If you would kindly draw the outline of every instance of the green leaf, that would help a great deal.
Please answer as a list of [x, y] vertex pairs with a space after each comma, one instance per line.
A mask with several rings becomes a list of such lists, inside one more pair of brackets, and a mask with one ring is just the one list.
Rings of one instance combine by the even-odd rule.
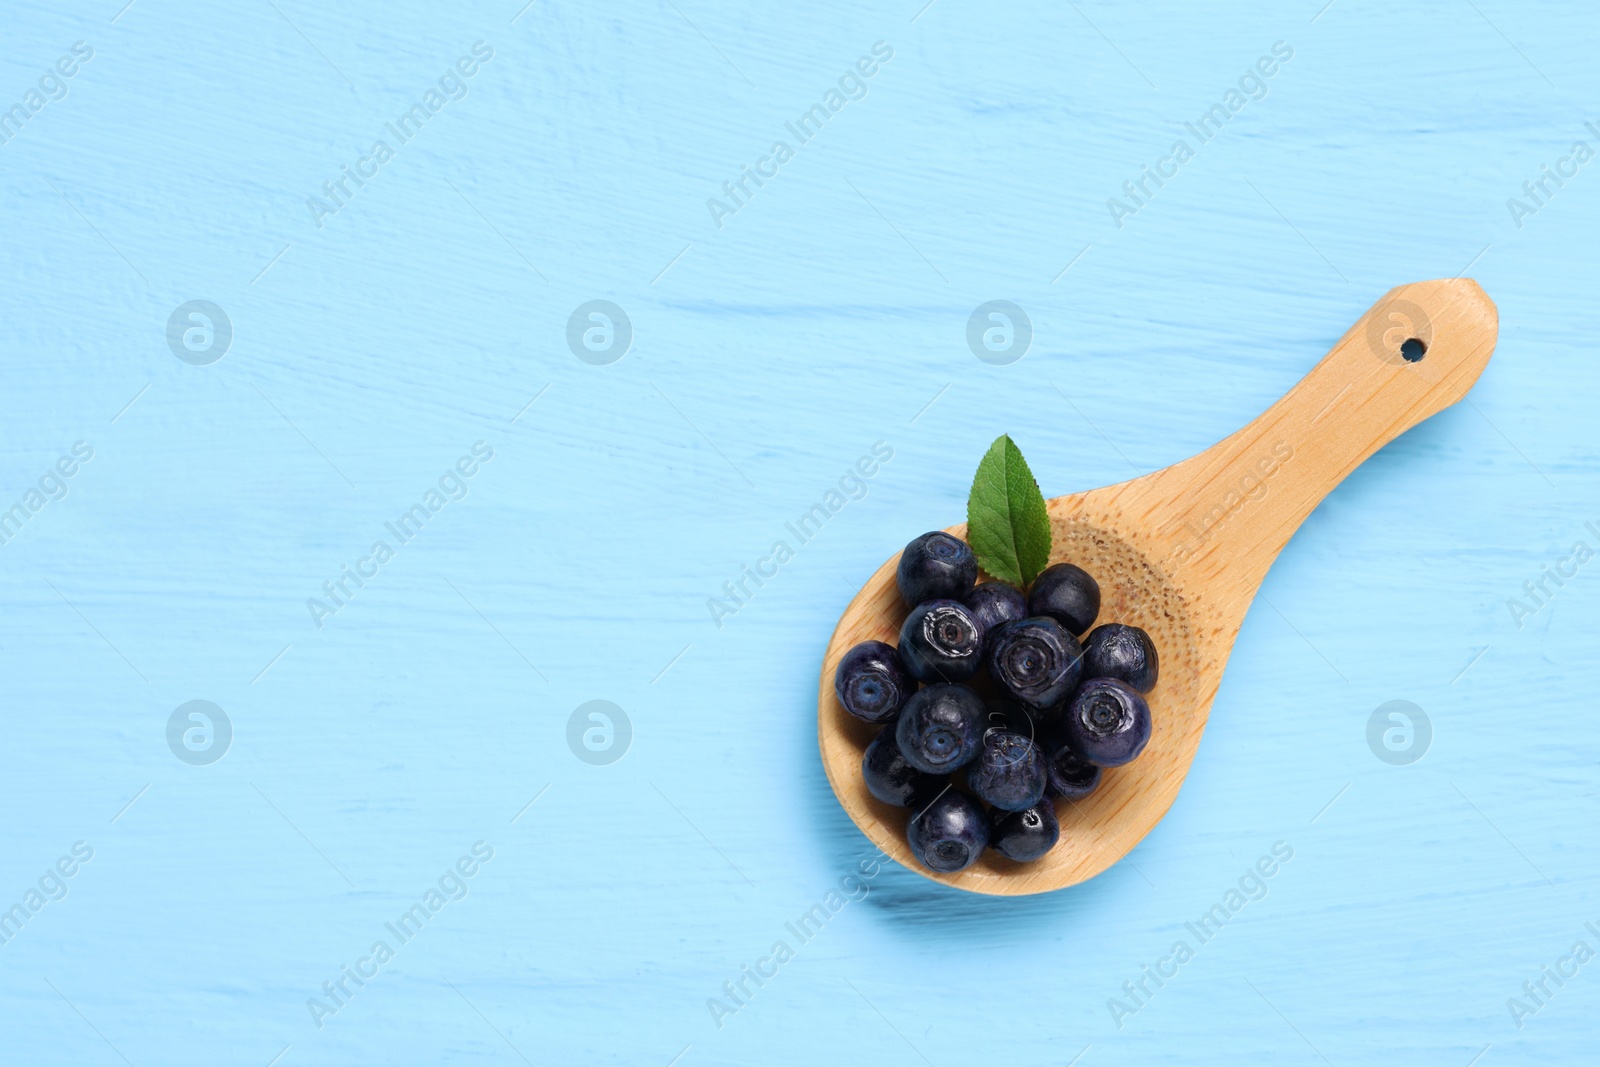
[[968, 502], [968, 540], [982, 569], [995, 577], [1024, 589], [1048, 564], [1051, 546], [1051, 529], [1043, 496], [1022, 454], [1009, 435], [1003, 435], [993, 443], [978, 465]]

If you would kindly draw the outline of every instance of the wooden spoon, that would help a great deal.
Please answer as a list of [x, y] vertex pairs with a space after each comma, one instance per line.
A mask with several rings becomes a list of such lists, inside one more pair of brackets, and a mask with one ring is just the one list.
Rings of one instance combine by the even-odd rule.
[[[819, 747], [828, 779], [847, 813], [875, 844], [913, 871], [962, 889], [996, 895], [1034, 894], [1076, 884], [1103, 872], [1130, 851], [1168, 811], [1193, 760], [1236, 635], [1257, 590], [1278, 553], [1316, 505], [1362, 461], [1406, 430], [1465, 396], [1487, 363], [1497, 341], [1497, 309], [1475, 281], [1456, 278], [1395, 287], [1370, 309], [1299, 383], [1253, 422], [1197, 456], [1131, 481], [1048, 501], [1054, 537], [1051, 562], [1072, 561], [1097, 578], [1103, 594], [1099, 622], [1117, 621], [1145, 628], [1159, 650], [1161, 678], [1148, 698], [1155, 726], [1150, 743], [1136, 762], [1107, 772], [1099, 789], [1081, 802], [1057, 802], [1062, 839], [1044, 858], [1021, 865], [988, 850], [978, 863], [955, 875], [930, 872], [911, 856], [904, 833], [908, 812], [872, 798], [861, 777], [862, 753], [878, 728], [850, 717], [835, 697], [834, 671], [841, 656], [858, 642], [875, 639], [895, 644], [904, 614], [895, 579], [898, 554], [883, 564], [848, 605], [826, 650], [819, 686]], [[964, 537], [963, 523], [947, 529]]]

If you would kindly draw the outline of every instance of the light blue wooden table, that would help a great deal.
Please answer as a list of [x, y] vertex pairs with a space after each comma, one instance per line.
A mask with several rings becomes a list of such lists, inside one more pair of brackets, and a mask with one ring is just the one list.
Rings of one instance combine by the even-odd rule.
[[[896, 3], [583, 5], [547, 0], [412, 6], [22, 0], [0, 14], [0, 308], [6, 360], [0, 415], [5, 773], [0, 776], [0, 1060], [31, 1065], [644, 1064], [1514, 1064], [1592, 1058], [1600, 980], [1595, 614], [1600, 587], [1595, 351], [1600, 128], [1592, 5], [1489, 0], [1203, 5]], [[814, 744], [816, 674], [826, 636], [860, 580], [913, 534], [960, 519], [975, 461], [999, 432], [1016, 437], [1050, 495], [1111, 483], [1186, 457], [1243, 424], [1289, 387], [1392, 284], [1469, 273], [1500, 306], [1500, 349], [1469, 399], [1385, 448], [1328, 499], [1286, 549], [1244, 626], [1191, 776], [1167, 819], [1121, 864], [1081, 888], [1011, 901], [957, 894], [874, 856], [826, 786]], [[995, 299], [1021, 307], [1007, 352], [968, 347], [968, 318]], [[787, 528], [833, 489], [839, 508], [803, 543]], [[1228, 921], [1202, 941], [1187, 924], [1236, 899]], [[840, 481], [876, 449], [873, 476]]]

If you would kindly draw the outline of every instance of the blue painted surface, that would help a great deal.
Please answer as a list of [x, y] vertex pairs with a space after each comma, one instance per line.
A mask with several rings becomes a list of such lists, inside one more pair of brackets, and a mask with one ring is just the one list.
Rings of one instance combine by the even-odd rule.
[[[1573, 1062], [1590, 1051], [1600, 961], [1525, 993], [1600, 924], [1593, 619], [1600, 563], [1588, 563], [1520, 621], [1506, 603], [1595, 533], [1596, 162], [1513, 213], [1506, 200], [1595, 135], [1594, 9], [1577, 3], [1190, 5], [797, 5], [481, 3], [431, 11], [367, 4], [98, 2], [7, 6], [0, 103], [24, 108], [0, 149], [0, 314], [8, 338], [0, 423], [0, 504], [26, 519], [0, 548], [6, 739], [0, 905], [40, 903], [0, 948], [6, 1062], [41, 1064], [799, 1063], [1066, 1064]], [[1289, 387], [1392, 284], [1471, 271], [1500, 306], [1500, 350], [1470, 397], [1375, 455], [1310, 518], [1273, 570], [1242, 632], [1192, 774], [1170, 814], [1126, 862], [1081, 888], [1016, 901], [963, 896], [888, 864], [805, 943], [786, 927], [872, 854], [826, 787], [813, 742], [816, 665], [853, 586], [911, 535], [959, 519], [972, 466], [996, 433], [1014, 434], [1050, 495], [1097, 486], [1184, 458], [1241, 425]], [[719, 628], [706, 606], [880, 440], [894, 452], [854, 499]], [[967, 349], [967, 316], [994, 298], [1018, 302], [1034, 327], [1026, 357], [995, 367]], [[1424, 708], [1434, 735], [1421, 761], [1393, 767], [1367, 747], [1368, 716], [1395, 698]], [[633, 325], [625, 357], [594, 366], [568, 348], [568, 316], [588, 300], [614, 301]], [[592, 699], [624, 708], [632, 742], [619, 762], [591, 765], [568, 747], [568, 717]], [[168, 719], [189, 700], [213, 701], [232, 725], [225, 757], [193, 766], [168, 747]], [[1204, 945], [1186, 929], [1280, 841], [1294, 856]], [[225, 354], [192, 351], [168, 345], [168, 317], [192, 299], [221, 306], [233, 331]], [[1292, 53], [1211, 139], [1185, 131], [1278, 43]], [[804, 144], [787, 129], [878, 43], [892, 51]], [[1181, 138], [1193, 155], [1119, 227], [1106, 203]], [[718, 227], [706, 202], [783, 140], [793, 154]], [[707, 1007], [782, 940], [794, 954], [730, 1016]], [[1183, 938], [1194, 956], [1136, 1001], [1122, 991]], [[338, 606], [322, 591], [348, 564], [371, 575]], [[421, 502], [426, 525], [404, 542], [385, 526]], [[346, 165], [373, 175], [335, 199], [322, 190]], [[322, 987], [358, 964], [377, 974], [329, 999]], [[404, 942], [388, 927], [420, 901], [428, 921]], [[420, 129], [403, 141], [387, 127], [420, 102]]]

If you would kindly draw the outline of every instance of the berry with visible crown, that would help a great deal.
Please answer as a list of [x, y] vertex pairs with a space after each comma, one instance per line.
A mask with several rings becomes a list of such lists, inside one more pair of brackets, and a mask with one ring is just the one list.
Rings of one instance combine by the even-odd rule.
[[854, 717], [870, 723], [885, 723], [891, 721], [918, 686], [906, 669], [896, 649], [883, 641], [867, 641], [854, 646], [841, 659], [835, 671], [835, 689], [841, 704]]
[[923, 682], [960, 682], [972, 677], [981, 666], [983, 645], [982, 636], [968, 609], [956, 600], [936, 599], [919, 604], [908, 613], [900, 631], [899, 654], [903, 663], [913, 676]]
[[1109, 678], [1096, 678], [1083, 683], [1069, 704], [1062, 724], [1065, 740], [1079, 758], [1101, 767], [1117, 767], [1130, 762], [1142, 752], [1151, 735], [1152, 723], [1148, 705], [1140, 694], [1124, 682]]
[[954, 873], [969, 867], [979, 859], [989, 840], [989, 820], [982, 807], [970, 796], [948, 787], [914, 815], [907, 825], [907, 839], [915, 859], [931, 870], [941, 873]]
[[1043, 709], [1061, 703], [1069, 697], [1081, 678], [1083, 653], [1078, 641], [1053, 618], [1042, 616], [1003, 624], [989, 639], [987, 657], [990, 677], [1008, 696], [1032, 708]]
[[907, 702], [894, 728], [897, 744], [906, 761], [918, 770], [931, 774], [945, 774], [964, 766], [975, 757], [981, 745], [985, 711], [982, 700], [971, 690], [961, 685], [939, 683], [920, 690]]
[[962, 599], [973, 589], [978, 569], [974, 553], [966, 542], [942, 531], [931, 531], [911, 541], [902, 552], [897, 569], [897, 585], [906, 607], [913, 607], [929, 599]]

